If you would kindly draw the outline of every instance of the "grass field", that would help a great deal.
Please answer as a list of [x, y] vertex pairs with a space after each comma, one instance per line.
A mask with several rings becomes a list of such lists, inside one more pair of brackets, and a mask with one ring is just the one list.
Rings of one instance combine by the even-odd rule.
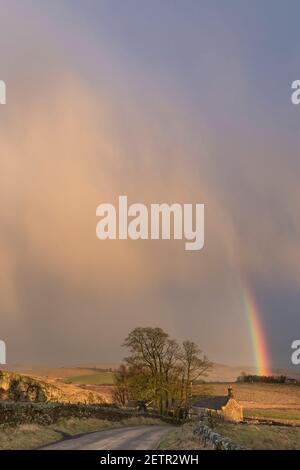
[[235, 398], [242, 404], [245, 409], [258, 409], [262, 408], [270, 409], [274, 408], [279, 409], [296, 409], [300, 410], [300, 385], [271, 384], [255, 383], [251, 384], [233, 383], [207, 383], [193, 386], [193, 395], [226, 395], [228, 387], [232, 386]]
[[98, 385], [113, 385], [114, 383], [114, 373], [112, 372], [99, 372], [101, 371], [97, 372], [98, 373], [87, 375], [80, 375], [76, 376], [68, 377], [67, 382], [70, 383], [77, 384]]
[[300, 450], [300, 427], [296, 427], [260, 425], [233, 424], [224, 422], [216, 424], [214, 428], [216, 432], [220, 433], [222, 436], [230, 438], [233, 442], [249, 449], [266, 450]]
[[271, 421], [287, 424], [291, 424], [293, 425], [300, 426], [300, 409], [278, 409], [274, 408], [268, 409], [261, 409], [251, 408], [244, 410], [244, 417], [253, 419]]
[[97, 372], [97, 369], [87, 368], [81, 368], [79, 367], [75, 368], [62, 367], [58, 368], [43, 368], [45, 369], [40, 368], [33, 370], [25, 370], [20, 372], [24, 374], [34, 376], [51, 378], [58, 379], [66, 379], [73, 376], [89, 375]]
[[[229, 439], [235, 443], [247, 449], [268, 450], [300, 450], [300, 427], [275, 426], [267, 425], [241, 424], [236, 424], [225, 422], [216, 422], [214, 425], [214, 431]], [[203, 447], [200, 437], [194, 434], [195, 422], [189, 422], [170, 433], [160, 442], [159, 449], [164, 450], [210, 450], [212, 447]]]
[[207, 450], [208, 448], [204, 448], [201, 443], [200, 439], [194, 433], [195, 422], [190, 422], [179, 427], [165, 436], [162, 440], [159, 445], [159, 450]]

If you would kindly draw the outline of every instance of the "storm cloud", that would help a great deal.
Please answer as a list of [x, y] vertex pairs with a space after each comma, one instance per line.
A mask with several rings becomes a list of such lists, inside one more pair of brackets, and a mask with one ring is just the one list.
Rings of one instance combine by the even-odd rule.
[[[189, 338], [196, 341], [214, 361], [244, 364], [253, 364], [251, 345], [243, 310], [241, 278], [257, 290], [263, 317], [275, 325], [267, 335], [275, 365], [287, 365], [289, 357], [283, 357], [289, 332], [299, 329], [299, 320], [290, 313], [282, 344], [279, 334], [281, 317], [273, 300], [280, 285], [286, 299], [299, 288], [300, 271], [299, 252], [299, 167], [296, 145], [284, 125], [284, 115], [271, 123], [272, 112], [267, 105], [262, 109], [242, 55], [223, 23], [217, 36], [224, 39], [222, 50], [203, 57], [203, 74], [200, 65], [192, 68], [191, 77], [201, 79], [208, 92], [203, 94], [203, 107], [195, 106], [185, 88], [188, 84], [174, 82], [170, 73], [170, 86], [166, 88], [166, 71], [158, 64], [151, 72], [130, 47], [123, 53], [103, 28], [98, 37], [79, 14], [72, 26], [56, 18], [58, 6], [49, 9], [50, 15], [38, 9], [36, 2], [29, 2], [25, 13], [14, 1], [2, 19], [5, 28], [1, 30], [1, 58], [8, 85], [7, 106], [0, 108], [0, 221], [0, 289], [1, 339], [6, 339], [9, 362], [68, 364], [119, 360], [122, 356], [120, 345], [130, 329], [138, 325], [160, 326], [180, 339]], [[96, 207], [103, 202], [117, 203], [120, 194], [126, 194], [130, 203], [205, 203], [205, 248], [199, 252], [184, 252], [181, 241], [99, 241], [96, 237]], [[222, 70], [227, 93], [211, 101], [209, 78]], [[197, 46], [192, 32], [182, 43], [190, 65]], [[66, 15], [70, 12], [70, 2], [64, 2], [60, 9]], [[227, 64], [221, 55], [232, 50], [231, 60]], [[244, 110], [249, 110], [248, 123]], [[96, 8], [92, 1], [87, 8]], [[12, 53], [18, 60], [11, 62]]]

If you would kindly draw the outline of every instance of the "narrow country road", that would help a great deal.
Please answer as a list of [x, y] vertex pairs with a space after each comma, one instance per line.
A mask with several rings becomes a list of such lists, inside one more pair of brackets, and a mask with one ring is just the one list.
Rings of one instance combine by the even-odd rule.
[[155, 449], [162, 437], [174, 428], [170, 426], [158, 425], [144, 425], [142, 426], [126, 427], [115, 429], [108, 429], [91, 433], [78, 437], [68, 439], [43, 447], [42, 450], [148, 450]]

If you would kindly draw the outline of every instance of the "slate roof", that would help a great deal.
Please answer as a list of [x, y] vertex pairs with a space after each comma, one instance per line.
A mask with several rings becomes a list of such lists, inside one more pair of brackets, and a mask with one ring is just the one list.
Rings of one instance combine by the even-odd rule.
[[198, 408], [212, 409], [217, 410], [221, 410], [221, 408], [227, 404], [230, 399], [230, 397], [226, 396], [209, 396], [207, 397], [203, 397], [193, 404], [193, 407]]

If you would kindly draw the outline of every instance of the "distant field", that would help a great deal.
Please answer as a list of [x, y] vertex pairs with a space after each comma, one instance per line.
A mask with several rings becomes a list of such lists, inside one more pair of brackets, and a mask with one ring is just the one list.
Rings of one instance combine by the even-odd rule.
[[211, 383], [207, 384], [194, 385], [193, 389], [193, 395], [226, 395], [228, 387], [232, 386], [235, 398], [243, 405], [245, 409], [281, 409], [279, 410], [290, 409], [300, 410], [300, 386], [296, 385], [260, 384], [256, 383], [251, 384], [229, 383]]
[[289, 424], [300, 426], [300, 409], [273, 409], [275, 408], [267, 409], [259, 409], [251, 408], [244, 410], [244, 417], [247, 418], [262, 420], [280, 422], [280, 423]]
[[114, 385], [114, 373], [112, 372], [96, 372], [98, 373], [87, 375], [77, 375], [79, 376], [68, 377], [68, 382], [75, 384], [99, 385]]
[[[79, 364], [71, 366], [61, 367], [48, 367], [17, 365], [10, 364], [9, 367], [3, 366], [1, 367], [5, 370], [9, 370], [21, 373], [39, 376], [57, 377], [60, 378], [91, 374], [98, 370], [116, 370], [119, 366], [121, 362], [97, 362], [95, 363], [91, 363]], [[256, 374], [256, 369], [252, 367], [242, 366], [231, 366], [215, 363], [213, 369], [209, 372], [205, 378], [206, 381], [213, 382], [235, 382], [236, 378], [241, 375], [242, 370], [243, 371], [249, 374]], [[277, 369], [270, 372], [276, 375], [284, 375], [300, 379], [300, 373], [295, 372], [295, 370], [281, 369]]]
[[68, 368], [63, 367], [59, 368], [46, 368], [44, 369], [40, 368], [31, 370], [23, 370], [22, 373], [27, 375], [52, 378], [60, 378], [62, 379], [77, 376], [86, 375], [90, 375], [96, 373], [97, 369], [93, 368]]

